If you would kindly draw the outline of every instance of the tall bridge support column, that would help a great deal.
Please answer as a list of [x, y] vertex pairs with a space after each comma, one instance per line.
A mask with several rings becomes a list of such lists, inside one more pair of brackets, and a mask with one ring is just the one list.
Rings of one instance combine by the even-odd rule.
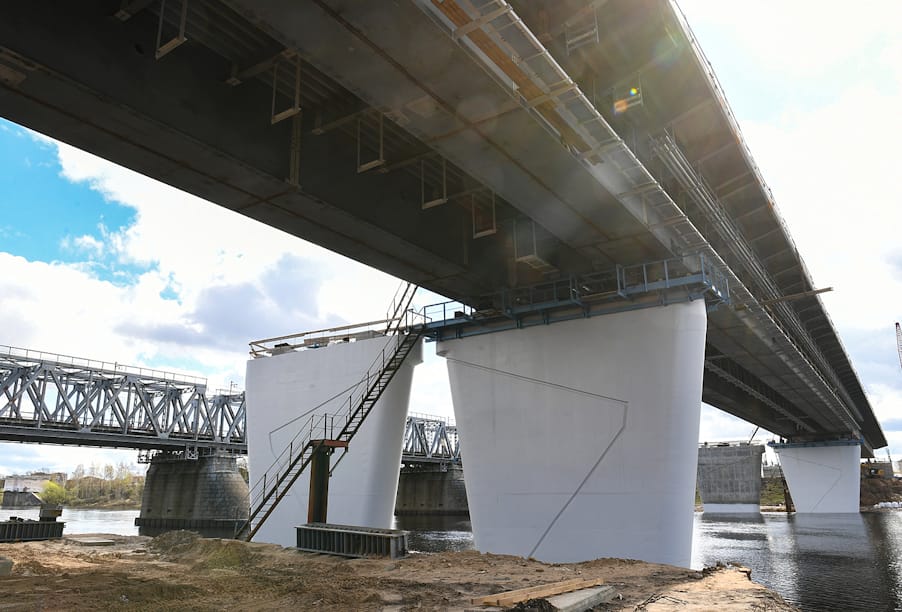
[[155, 536], [165, 531], [181, 529], [196, 531], [207, 537], [233, 538], [237, 528], [247, 520], [248, 512], [247, 498], [248, 488], [238, 469], [235, 455], [222, 453], [198, 457], [195, 461], [168, 453], [159, 453], [153, 457], [146, 476], [140, 515], [135, 521], [141, 535]]
[[[289, 352], [250, 360], [247, 365], [246, 389], [248, 457], [250, 482], [255, 483], [314, 414], [333, 414], [347, 409], [349, 394], [361, 395], [356, 386], [391, 339], [383, 335], [372, 338], [331, 344], [323, 347]], [[333, 470], [328, 489], [328, 514], [330, 523], [381, 528], [391, 528], [397, 490], [404, 430], [414, 366], [422, 361], [422, 344], [418, 342], [394, 377], [350, 444], [345, 458], [340, 450], [331, 459]], [[307, 520], [310, 485], [310, 469], [304, 471], [254, 537], [254, 541], [275, 543], [285, 546], [297, 546], [295, 527]]]
[[797, 513], [859, 513], [860, 485], [860, 441], [856, 439], [847, 439], [819, 442], [771, 443], [779, 458]]
[[551, 562], [572, 562], [604, 557], [621, 557], [689, 566], [690, 560], [706, 322], [705, 303], [698, 301], [439, 342], [438, 353], [447, 359], [454, 407], [464, 461], [467, 496], [476, 547], [481, 551], [534, 557]]
[[705, 513], [759, 513], [761, 492], [761, 459], [765, 448], [761, 445], [739, 444], [741, 445], [705, 446], [699, 448], [698, 459], [697, 482]]

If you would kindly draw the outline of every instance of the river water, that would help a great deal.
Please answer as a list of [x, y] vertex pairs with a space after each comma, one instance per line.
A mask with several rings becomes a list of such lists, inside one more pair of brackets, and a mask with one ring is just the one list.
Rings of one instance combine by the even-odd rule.
[[[902, 511], [884, 511], [845, 515], [788, 515], [781, 513], [766, 513], [751, 516], [731, 515], [712, 516], [695, 513], [692, 566], [695, 570], [721, 562], [735, 562], [751, 568], [753, 579], [773, 589], [806, 612], [837, 611], [902, 611]], [[410, 531], [410, 549], [424, 552], [472, 549], [473, 539], [469, 521], [454, 517], [397, 517], [395, 527]], [[65, 534], [89, 533], [138, 534], [134, 521], [138, 510], [100, 510], [64, 509]], [[0, 521], [12, 516], [37, 519], [37, 509], [1, 509]]]

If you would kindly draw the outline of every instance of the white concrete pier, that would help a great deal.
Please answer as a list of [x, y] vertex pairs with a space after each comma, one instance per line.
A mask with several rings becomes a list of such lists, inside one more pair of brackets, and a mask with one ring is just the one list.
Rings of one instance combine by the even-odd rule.
[[[351, 391], [391, 339], [383, 336], [291, 352], [248, 360], [246, 381], [248, 458], [251, 484], [263, 474], [307, 420], [307, 414], [332, 414], [346, 406]], [[422, 361], [422, 343], [413, 349], [350, 444], [349, 453], [336, 468], [329, 485], [328, 520], [332, 523], [380, 528], [391, 527], [397, 487], [404, 428], [414, 366]], [[254, 541], [277, 543], [284, 546], [296, 546], [295, 526], [307, 522], [309, 475], [305, 471], [255, 536]], [[339, 450], [332, 458], [333, 465], [340, 455]]]
[[579, 561], [601, 557], [623, 557], [688, 566], [690, 558], [706, 321], [705, 304], [699, 301], [441, 342], [437, 353], [447, 358], [455, 412], [465, 465], [466, 488], [476, 547], [481, 551], [528, 556], [551, 562]]
[[860, 487], [860, 442], [854, 439], [819, 442], [772, 444], [779, 458], [797, 513], [859, 513]]

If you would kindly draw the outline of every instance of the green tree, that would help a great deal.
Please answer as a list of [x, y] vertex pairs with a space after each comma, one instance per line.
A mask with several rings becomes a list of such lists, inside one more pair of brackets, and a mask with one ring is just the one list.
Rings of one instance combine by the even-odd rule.
[[68, 502], [68, 493], [62, 486], [50, 481], [46, 481], [40, 496], [42, 501], [47, 504], [56, 505], [62, 505]]

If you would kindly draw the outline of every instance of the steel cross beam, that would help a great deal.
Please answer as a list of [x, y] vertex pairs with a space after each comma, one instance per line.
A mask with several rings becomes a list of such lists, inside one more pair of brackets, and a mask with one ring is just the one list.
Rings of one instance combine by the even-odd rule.
[[245, 399], [243, 393], [220, 393], [208, 397], [205, 379], [11, 347], [0, 346], [0, 440], [170, 450], [217, 449], [242, 453], [246, 452], [245, 429]]

